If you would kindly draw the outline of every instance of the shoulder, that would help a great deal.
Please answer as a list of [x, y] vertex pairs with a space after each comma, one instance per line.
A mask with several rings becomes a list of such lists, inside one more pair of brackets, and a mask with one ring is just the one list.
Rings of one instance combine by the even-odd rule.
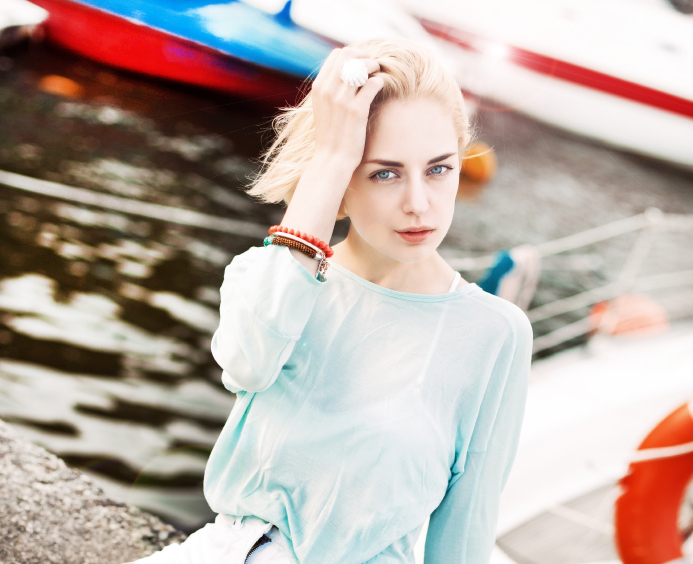
[[[503, 336], [502, 342], [497, 350], [498, 354], [496, 361], [498, 366], [500, 379], [497, 383], [499, 390], [509, 387], [518, 392], [515, 400], [523, 405], [527, 387], [532, 358], [533, 344], [533, 330], [529, 319], [524, 311], [517, 305], [505, 299], [481, 290], [472, 293], [475, 299], [493, 311], [504, 320], [503, 325], [506, 329]], [[519, 389], [524, 389], [525, 393], [519, 393]]]
[[259, 259], [264, 256], [267, 256], [274, 253], [278, 253], [278, 249], [282, 249], [286, 248], [275, 245], [270, 245], [266, 246], [262, 246], [251, 246], [244, 251], [234, 256], [231, 262], [235, 264], [247, 264]]
[[225, 270], [231, 270], [241, 268], [245, 268], [255, 261], [259, 259], [261, 255], [260, 253], [266, 248], [262, 247], [251, 246], [243, 252], [234, 255], [230, 263], [226, 265]]
[[524, 404], [527, 389], [532, 358], [533, 342], [533, 330], [529, 319], [524, 311], [517, 305], [505, 299], [480, 289], [470, 294], [480, 304], [492, 312], [496, 321], [494, 331], [499, 333], [496, 343], [493, 373], [487, 384], [487, 393], [499, 399], [505, 395], [505, 390], [511, 390], [508, 401], [515, 403], [518, 407]]
[[291, 268], [294, 260], [297, 266], [301, 264], [294, 259], [288, 247], [276, 245], [262, 246], [251, 246], [243, 252], [235, 255], [230, 262], [225, 268], [226, 273], [241, 272], [246, 270], [254, 265], [260, 265], [284, 268]]
[[518, 344], [525, 344], [533, 340], [533, 330], [529, 319], [524, 311], [517, 305], [505, 299], [485, 291], [479, 287], [467, 294], [468, 299], [474, 303], [485, 313], [483, 321], [487, 324], [491, 323], [493, 331], [506, 333], [507, 337]]

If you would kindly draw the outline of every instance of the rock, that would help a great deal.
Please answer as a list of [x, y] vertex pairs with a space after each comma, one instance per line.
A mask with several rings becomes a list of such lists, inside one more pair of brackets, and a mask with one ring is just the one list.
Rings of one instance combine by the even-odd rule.
[[161, 549], [166, 545], [184, 540], [186, 535], [154, 516], [138, 509], [109, 499], [90, 478], [77, 470], [70, 469], [61, 459], [24, 439], [6, 423], [0, 421], [0, 537], [0, 561], [4, 564], [18, 563], [27, 564], [121, 564], [133, 561]]

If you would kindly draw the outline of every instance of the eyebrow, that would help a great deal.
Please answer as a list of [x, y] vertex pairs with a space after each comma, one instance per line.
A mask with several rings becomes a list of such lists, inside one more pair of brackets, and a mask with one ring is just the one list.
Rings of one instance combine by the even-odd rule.
[[[398, 167], [404, 167], [404, 164], [399, 162], [385, 160], [375, 159], [373, 160], [365, 161], [364, 165], [365, 164], [373, 163], [378, 164], [385, 166]], [[449, 153], [435, 158], [430, 160], [427, 164], [433, 164], [442, 161], [455, 154], [456, 153]]]

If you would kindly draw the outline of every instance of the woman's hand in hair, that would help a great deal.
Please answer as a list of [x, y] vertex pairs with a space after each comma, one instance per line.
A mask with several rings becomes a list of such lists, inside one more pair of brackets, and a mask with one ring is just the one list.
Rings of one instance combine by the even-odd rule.
[[[303, 172], [289, 203], [281, 224], [311, 234], [329, 243], [341, 203], [352, 176], [362, 159], [365, 146], [366, 129], [371, 102], [384, 84], [381, 77], [370, 77], [361, 89], [345, 84], [341, 79], [341, 70], [343, 63], [352, 58], [363, 59], [369, 72], [376, 72], [381, 66], [364, 51], [348, 47], [334, 50], [328, 57], [313, 84], [312, 95], [316, 149], [314, 156]], [[292, 255], [314, 275], [317, 270], [317, 261], [291, 248]]]
[[315, 127], [316, 155], [339, 158], [353, 172], [362, 160], [365, 144], [367, 122], [372, 101], [385, 82], [381, 77], [370, 76], [363, 87], [350, 86], [341, 79], [341, 70], [345, 62], [354, 58], [362, 60], [370, 74], [380, 70], [380, 66], [366, 51], [349, 47], [331, 51], [312, 86], [312, 102]]

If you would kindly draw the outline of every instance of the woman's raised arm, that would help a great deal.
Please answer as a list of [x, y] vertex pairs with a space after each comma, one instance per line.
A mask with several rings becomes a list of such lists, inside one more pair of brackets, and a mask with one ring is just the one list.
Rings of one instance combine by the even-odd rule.
[[[364, 51], [347, 47], [343, 49], [335, 49], [328, 57], [313, 84], [311, 93], [315, 132], [315, 154], [301, 177], [282, 221], [282, 225], [311, 234], [327, 242], [331, 238], [342, 199], [353, 174], [363, 158], [368, 118], [371, 104], [376, 94], [383, 87], [383, 79], [379, 77], [370, 77], [361, 89], [343, 82], [340, 77], [342, 64], [352, 58], [362, 58], [370, 74], [379, 71], [379, 64]], [[317, 262], [292, 248], [293, 255], [314, 274], [317, 270]]]
[[[254, 247], [235, 257], [225, 270], [224, 281], [221, 287], [220, 324], [212, 339], [212, 355], [223, 369], [222, 380], [229, 391], [263, 391], [273, 383], [290, 355], [308, 320], [323, 284], [315, 278], [319, 262], [294, 249], [271, 245], [265, 247]], [[354, 172], [363, 156], [367, 123], [371, 102], [384, 83], [380, 77], [371, 77], [360, 90], [341, 81], [340, 76], [341, 67], [347, 59], [362, 57], [370, 73], [377, 71], [380, 66], [366, 52], [350, 48], [333, 50], [315, 80], [311, 91], [315, 128], [316, 149], [297, 185], [281, 224], [329, 242], [343, 196]]]

